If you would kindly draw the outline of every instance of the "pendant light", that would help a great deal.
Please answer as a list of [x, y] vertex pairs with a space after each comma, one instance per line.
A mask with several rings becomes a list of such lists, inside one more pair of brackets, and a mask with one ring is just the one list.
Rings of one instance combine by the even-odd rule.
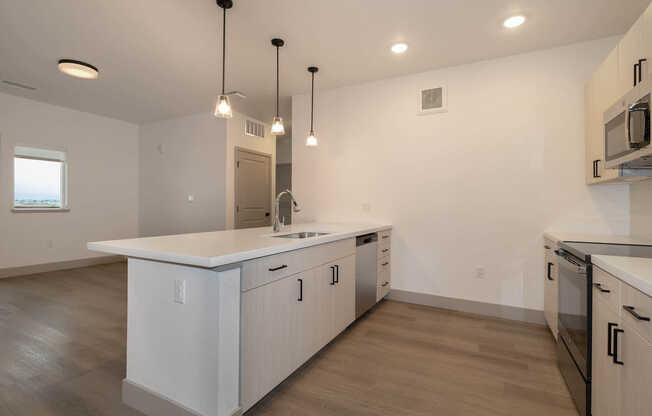
[[275, 136], [281, 136], [285, 134], [285, 128], [284, 130], [283, 120], [279, 114], [279, 48], [284, 46], [284, 41], [279, 38], [275, 38], [271, 40], [272, 45], [276, 48], [276, 115], [273, 119], [271, 130], [271, 134]]
[[216, 0], [218, 6], [223, 9], [223, 15], [222, 58], [222, 88], [221, 93], [218, 97], [215, 108], [214, 115], [219, 118], [232, 118], [233, 115], [232, 110], [228, 96], [225, 92], [225, 65], [226, 43], [226, 10], [233, 7], [233, 0]]
[[306, 140], [306, 146], [314, 147], [318, 145], [318, 141], [315, 135], [314, 130], [314, 81], [315, 73], [318, 72], [318, 67], [311, 66], [307, 69], [311, 74], [312, 78], [311, 85], [311, 117], [310, 132]]

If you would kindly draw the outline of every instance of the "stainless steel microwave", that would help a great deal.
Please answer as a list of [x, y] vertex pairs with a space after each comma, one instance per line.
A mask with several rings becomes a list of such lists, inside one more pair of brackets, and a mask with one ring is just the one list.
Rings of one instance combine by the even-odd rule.
[[650, 146], [650, 111], [652, 91], [652, 80], [641, 82], [604, 113], [604, 131], [605, 167], [610, 168], [622, 167], [633, 168], [652, 168], [652, 146]]

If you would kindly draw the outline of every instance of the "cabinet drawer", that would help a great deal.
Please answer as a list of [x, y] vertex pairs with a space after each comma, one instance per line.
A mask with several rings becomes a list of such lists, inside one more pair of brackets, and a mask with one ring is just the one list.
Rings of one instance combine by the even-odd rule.
[[378, 246], [377, 244], [378, 255], [377, 253], [378, 258], [386, 256], [390, 254], [391, 248], [391, 235], [390, 231], [378, 232]]
[[321, 266], [332, 261], [355, 254], [355, 239], [351, 238], [278, 254], [247, 261], [242, 263], [242, 281], [241, 290], [246, 291], [300, 272]]
[[382, 287], [383, 285], [391, 283], [391, 261], [389, 257], [385, 257], [378, 260], [377, 271], [378, 269], [377, 276], [377, 283], [378, 287]]
[[[647, 342], [652, 343], [652, 298], [625, 283], [622, 283], [623, 288], [622, 299], [622, 309], [621, 313], [625, 322], [630, 322], [631, 325]], [[634, 314], [638, 314], [642, 318], [650, 318], [651, 321], [636, 318]]]
[[593, 288], [593, 296], [597, 299], [601, 300], [609, 306], [615, 312], [620, 313], [619, 309], [622, 283], [617, 279], [608, 273], [598, 267], [594, 267], [593, 280], [594, 287]]
[[383, 298], [390, 292], [391, 286], [389, 283], [384, 286], [381, 286], [377, 288], [377, 302], [381, 300]]

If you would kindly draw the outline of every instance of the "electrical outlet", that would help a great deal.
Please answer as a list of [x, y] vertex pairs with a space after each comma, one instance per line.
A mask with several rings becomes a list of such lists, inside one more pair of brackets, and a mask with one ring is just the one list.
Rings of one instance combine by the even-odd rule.
[[486, 272], [484, 267], [480, 266], [476, 267], [476, 273], [475, 277], [478, 279], [484, 279], [485, 277]]
[[182, 304], [186, 304], [186, 281], [184, 280], [175, 280], [174, 293], [174, 302]]

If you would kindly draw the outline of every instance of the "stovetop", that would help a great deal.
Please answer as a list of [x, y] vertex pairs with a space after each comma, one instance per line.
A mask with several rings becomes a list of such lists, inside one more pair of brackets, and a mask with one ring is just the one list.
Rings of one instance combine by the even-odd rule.
[[652, 246], [646, 245], [607, 244], [603, 243], [571, 242], [560, 242], [560, 248], [585, 261], [586, 262], [590, 262], [591, 255], [607, 255], [631, 257], [635, 257], [652, 258]]

